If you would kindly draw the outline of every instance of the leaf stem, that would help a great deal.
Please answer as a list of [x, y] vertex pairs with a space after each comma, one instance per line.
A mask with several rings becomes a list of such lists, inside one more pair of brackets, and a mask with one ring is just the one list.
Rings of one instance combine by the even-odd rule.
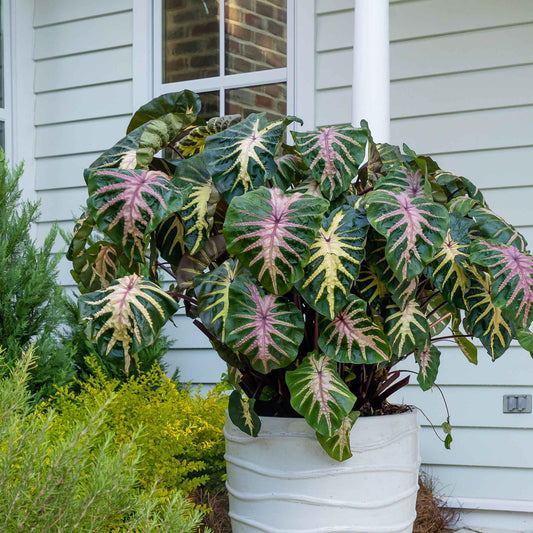
[[178, 299], [182, 299], [191, 303], [195, 305], [197, 305], [197, 301], [196, 299], [185, 294], [181, 293], [177, 291], [168, 291], [167, 294], [172, 297]]
[[473, 335], [469, 334], [459, 334], [455, 335], [452, 335], [434, 338], [431, 339], [431, 342], [434, 342], [442, 340], [453, 340], [453, 339], [462, 337], [469, 338], [474, 338]]

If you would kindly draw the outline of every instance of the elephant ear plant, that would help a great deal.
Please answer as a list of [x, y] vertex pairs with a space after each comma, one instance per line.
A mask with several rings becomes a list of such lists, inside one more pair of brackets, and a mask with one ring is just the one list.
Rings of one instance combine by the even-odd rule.
[[470, 362], [477, 363], [476, 347], [468, 338], [477, 337], [493, 359], [502, 356], [514, 338], [531, 353], [533, 338], [528, 329], [533, 317], [533, 261], [523, 237], [490, 209], [479, 190], [465, 178], [440, 169], [436, 162], [407, 148], [374, 143], [367, 127], [334, 127], [292, 134], [293, 144], [287, 143], [287, 126], [298, 119], [292, 117], [269, 122], [264, 114], [254, 114], [239, 122], [236, 116], [199, 120], [200, 100], [193, 92], [185, 91], [158, 97], [134, 114], [125, 137], [104, 153], [84, 172], [89, 194], [86, 210], [76, 226], [68, 254], [73, 263], [73, 275], [81, 289], [80, 308], [90, 334], [103, 355], [124, 358], [126, 371], [138, 352], [150, 343], [183, 302], [186, 311], [228, 365], [227, 379], [234, 387], [228, 410], [233, 423], [254, 437], [260, 429], [260, 415], [304, 417], [325, 450], [339, 461], [351, 456], [348, 435], [358, 416], [391, 412], [387, 398], [409, 381], [394, 367], [409, 356], [419, 364], [418, 381], [424, 391], [432, 387], [438, 372], [441, 341], [455, 341]]

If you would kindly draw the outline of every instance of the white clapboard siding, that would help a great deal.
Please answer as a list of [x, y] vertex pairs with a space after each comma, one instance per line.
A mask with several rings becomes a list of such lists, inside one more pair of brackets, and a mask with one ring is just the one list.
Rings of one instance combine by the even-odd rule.
[[48, 1], [39, 1], [35, 3], [34, 22], [35, 28], [78, 20], [91, 18], [119, 12], [131, 10], [132, 6], [131, 0], [93, 0], [85, 2], [73, 1], [68, 2]]
[[37, 94], [46, 91], [53, 91], [75, 87], [81, 87], [96, 86], [100, 84], [132, 79], [132, 55], [131, 44], [121, 47], [108, 50], [100, 50], [89, 53], [45, 59], [35, 62], [35, 90]]
[[89, 166], [100, 154], [100, 150], [95, 152], [85, 153], [74, 155], [69, 155], [46, 157], [39, 158], [39, 172], [36, 178], [36, 191], [42, 191], [74, 187], [80, 187], [85, 186], [83, 175], [83, 170]]
[[68, 123], [40, 125], [36, 127], [36, 143], [35, 152], [36, 158], [77, 154], [82, 154], [88, 152], [104, 151], [112, 146], [125, 135], [126, 128], [131, 116], [127, 115], [117, 116]]
[[[95, 17], [59, 24], [53, 24], [35, 29], [35, 59], [38, 60], [61, 56], [65, 56], [130, 45], [132, 41], [132, 13], [130, 9], [129, 11], [99, 17]], [[100, 68], [106, 68], [103, 64]]]
[[87, 87], [72, 88], [37, 94], [35, 108], [35, 125], [41, 125], [69, 122], [106, 117], [114, 115], [127, 115], [131, 112], [132, 90], [130, 80], [103, 84]]
[[[533, 152], [533, 136], [530, 126], [533, 122], [533, 2], [526, 0], [503, 2], [496, 0], [418, 0], [390, 2], [391, 73], [391, 141], [397, 145], [405, 142], [418, 152], [432, 154], [441, 167], [468, 177], [481, 187], [489, 205], [513, 224], [533, 243], [533, 174], [530, 163]], [[533, 441], [533, 414], [503, 414], [503, 394], [533, 394], [533, 360], [516, 342], [503, 357], [493, 363], [479, 343], [479, 365], [471, 365], [453, 344], [443, 344], [438, 382], [450, 408], [454, 440], [451, 451], [446, 451], [423, 416], [421, 435], [422, 457], [425, 467], [436, 476], [438, 485], [452, 505], [479, 510], [463, 513], [464, 524], [522, 531], [533, 531], [533, 465], [530, 452]], [[316, 4], [317, 29], [315, 95], [316, 125], [344, 124], [350, 121], [351, 113], [353, 58], [353, 2], [346, 0], [318, 0]], [[419, 406], [437, 427], [447, 418], [444, 403], [438, 390], [422, 392], [412, 374], [411, 385], [396, 393], [396, 398]], [[405, 364], [405, 370], [417, 371], [416, 363]]]

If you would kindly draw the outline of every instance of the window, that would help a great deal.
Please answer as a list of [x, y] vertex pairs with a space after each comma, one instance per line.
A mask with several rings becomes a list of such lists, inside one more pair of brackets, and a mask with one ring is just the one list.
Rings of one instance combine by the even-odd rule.
[[292, 36], [290, 30], [294, 7], [294, 0], [157, 0], [155, 14], [154, 94], [190, 89], [200, 94], [203, 104], [203, 115], [207, 117], [228, 114], [240, 114], [245, 116], [252, 112], [266, 112], [269, 118], [273, 119], [293, 112], [292, 89], [288, 84], [288, 60]]
[[5, 83], [7, 68], [7, 62], [6, 45], [9, 41], [6, 37], [6, 31], [8, 28], [7, 7], [7, 2], [0, 0], [0, 145], [7, 153], [6, 140], [7, 117], [8, 118], [6, 107], [6, 83]]

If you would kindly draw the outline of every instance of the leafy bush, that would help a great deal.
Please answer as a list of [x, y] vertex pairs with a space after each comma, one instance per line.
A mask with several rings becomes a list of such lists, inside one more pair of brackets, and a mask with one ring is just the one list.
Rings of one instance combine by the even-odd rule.
[[42, 404], [39, 408], [44, 414], [49, 405], [57, 411], [54, 430], [58, 439], [63, 440], [87, 410], [93, 410], [106, 402], [103, 412], [104, 423], [98, 432], [101, 441], [108, 430], [115, 435], [109, 446], [119, 449], [136, 435], [135, 444], [140, 454], [139, 467], [142, 473], [140, 480], [141, 488], [148, 489], [157, 479], [159, 496], [164, 497], [177, 488], [187, 492], [202, 486], [213, 492], [222, 488], [225, 469], [224, 462], [224, 442], [222, 430], [227, 402], [220, 386], [204, 396], [179, 387], [164, 375], [161, 369], [155, 366], [148, 372], [133, 376], [123, 384], [117, 379], [107, 377], [92, 361], [93, 375], [85, 382], [77, 382], [80, 389], [77, 393], [70, 387], [63, 388], [46, 404]]
[[57, 232], [54, 228], [45, 239], [42, 248], [37, 247], [31, 236], [31, 227], [38, 219], [38, 203], [23, 201], [18, 185], [22, 172], [21, 165], [12, 170], [8, 168], [4, 152], [0, 149], [0, 344], [5, 350], [6, 368], [10, 368], [20, 355], [20, 347], [26, 348], [31, 341], [35, 347], [35, 364], [32, 370], [32, 379], [29, 385], [34, 394], [46, 396], [55, 390], [54, 384], [63, 385], [71, 379], [73, 372], [69, 346], [63, 346], [58, 334], [64, 317], [64, 302], [61, 287], [57, 281], [57, 265], [60, 258], [52, 253], [52, 248]]
[[[76, 412], [78, 418], [70, 420], [69, 426], [61, 423], [64, 416], [51, 409], [45, 411], [41, 409], [31, 410], [27, 385], [32, 355], [26, 355], [18, 359], [10, 375], [0, 379], [0, 484], [2, 496], [0, 500], [0, 530], [14, 533], [32, 531], [46, 532], [67, 531], [100, 532], [104, 531], [181, 532], [186, 533], [196, 531], [203, 515], [177, 491], [168, 491], [166, 500], [162, 504], [154, 484], [144, 491], [137, 490], [142, 472], [139, 451], [139, 432], [133, 432], [118, 445], [109, 429], [107, 412], [115, 400], [114, 394], [101, 395]], [[58, 424], [62, 429], [61, 438], [57, 438]], [[5, 362], [0, 354], [0, 363]]]

